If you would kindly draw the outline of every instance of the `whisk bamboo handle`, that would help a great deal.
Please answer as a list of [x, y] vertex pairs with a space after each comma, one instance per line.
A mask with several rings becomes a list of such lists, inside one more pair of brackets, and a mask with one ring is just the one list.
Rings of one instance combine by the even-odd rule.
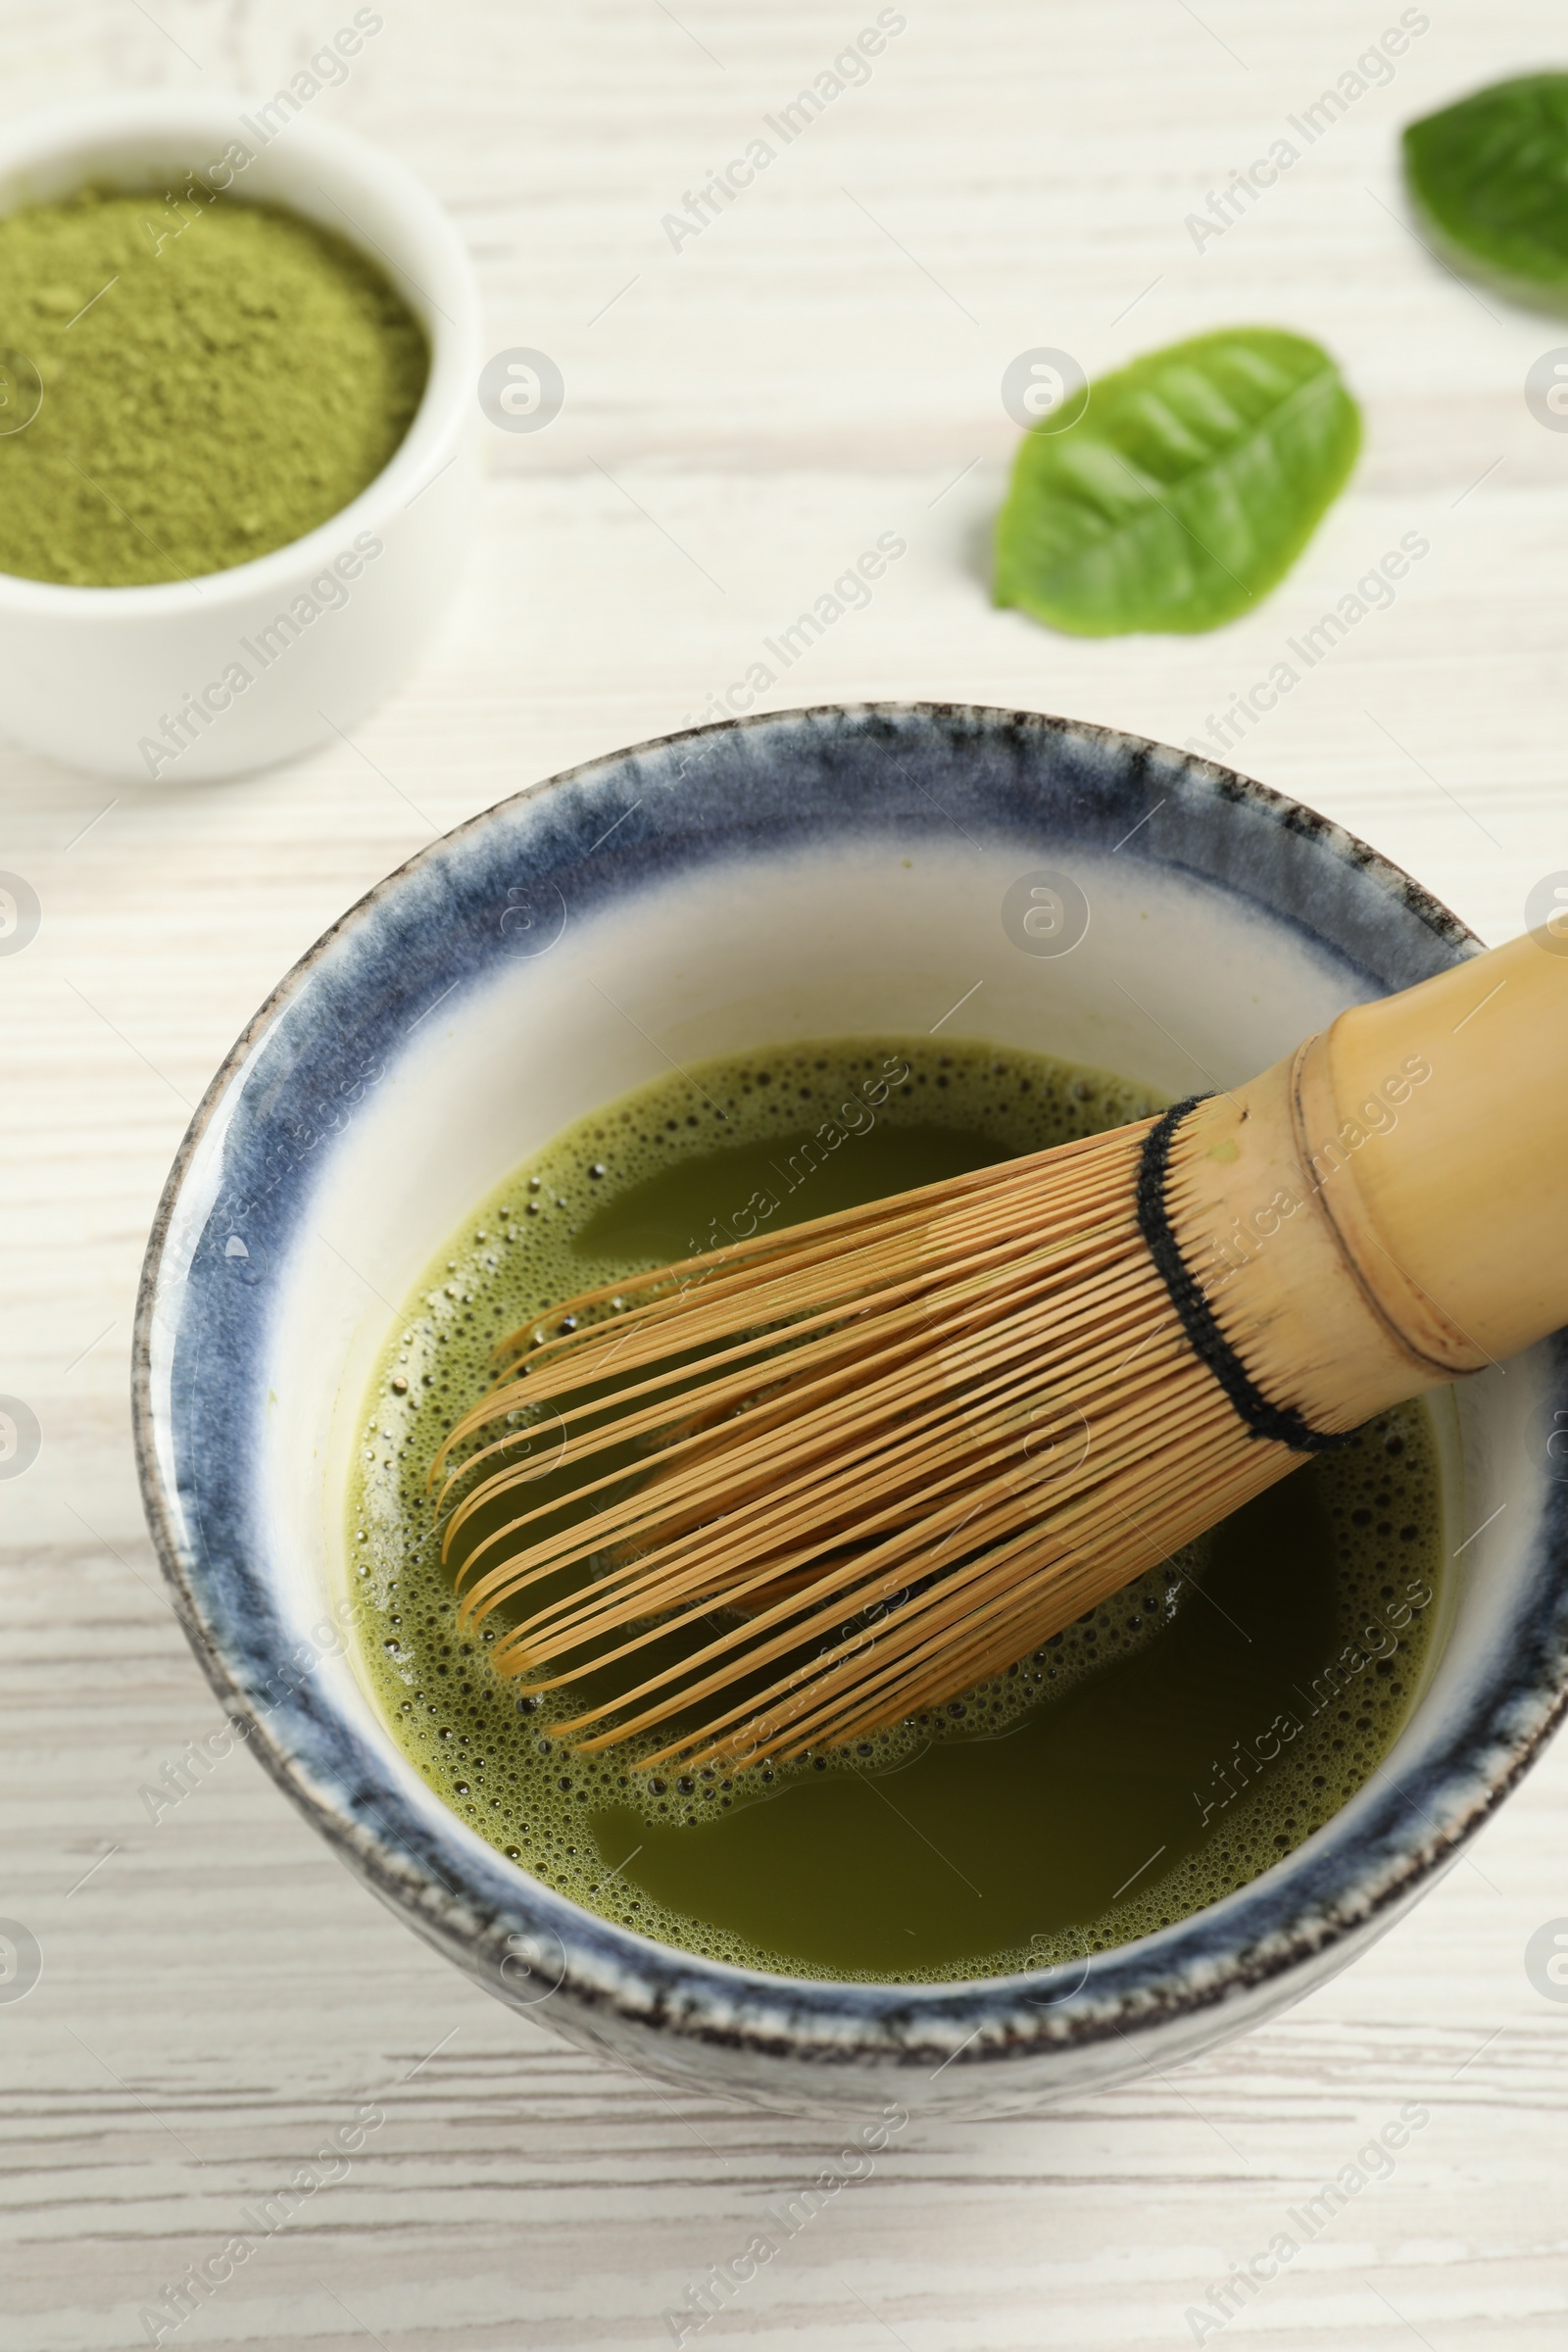
[[[1001, 1671], [1367, 1418], [1568, 1325], [1568, 957], [1539, 934], [1342, 1018], [1250, 1083], [1146, 1120], [586, 1294], [512, 1339], [507, 1376], [448, 1441], [488, 1440], [453, 1479], [485, 1472], [446, 1516], [466, 1624], [525, 1592], [524, 1615], [493, 1644], [492, 1664], [551, 1690], [592, 1669], [626, 1682], [553, 1729], [597, 1748], [652, 1734], [638, 1761], [745, 1762], [851, 1741]], [[509, 1451], [544, 1412], [556, 1417], [587, 1512], [564, 1523]], [[623, 1478], [628, 1444], [646, 1475]]]
[[1344, 1431], [1400, 1399], [1504, 1357], [1568, 1322], [1568, 959], [1542, 935], [1529, 935], [1392, 998], [1356, 1007], [1250, 1084], [1199, 1104], [1178, 1129], [1166, 1185], [1172, 1231], [1221, 1332], [1261, 1393], [1322, 1433]]

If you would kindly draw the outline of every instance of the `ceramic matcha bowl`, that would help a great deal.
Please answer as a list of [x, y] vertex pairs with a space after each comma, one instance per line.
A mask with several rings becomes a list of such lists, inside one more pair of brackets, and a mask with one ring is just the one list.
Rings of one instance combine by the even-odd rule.
[[[0, 728], [67, 764], [131, 784], [190, 785], [257, 769], [333, 741], [405, 680], [454, 599], [467, 555], [477, 467], [475, 387], [481, 357], [477, 284], [460, 236], [434, 198], [397, 159], [312, 114], [298, 98], [140, 91], [91, 98], [0, 125], [0, 214], [68, 197], [86, 185], [126, 192], [191, 187], [282, 208], [344, 237], [389, 276], [426, 330], [431, 368], [416, 416], [385, 466], [347, 506], [300, 537], [254, 560], [194, 578], [120, 587], [74, 586], [0, 572]], [[304, 79], [343, 78], [368, 36], [345, 24]], [[18, 429], [14, 372], [28, 357], [0, 349], [0, 434]]]
[[367, 1385], [393, 1314], [443, 1237], [527, 1153], [624, 1091], [693, 1058], [831, 1034], [926, 1031], [968, 994], [968, 1034], [1113, 1070], [1175, 1096], [1254, 1073], [1354, 1000], [1415, 982], [1474, 951], [1476, 942], [1415, 884], [1341, 830], [1260, 786], [1174, 752], [1102, 729], [982, 709], [839, 708], [736, 722], [637, 748], [523, 792], [433, 845], [353, 909], [278, 987], [219, 1073], [177, 1158], [150, 1245], [140, 1301], [134, 1408], [147, 1509], [166, 1571], [211, 1682], [272, 1775], [353, 1869], [428, 1940], [498, 1997], [652, 2074], [792, 2111], [1006, 2113], [1180, 2061], [1302, 1996], [1380, 1936], [1454, 1857], [1544, 1740], [1563, 1703], [1568, 1600], [1559, 1572], [1568, 1503], [1547, 1447], [1568, 1392], [1557, 1342], [1438, 1402], [1447, 1551], [1462, 1549], [1414, 1708], [1384, 1768], [1323, 1828], [1245, 1889], [1178, 1924], [1067, 1970], [919, 1987], [798, 1981], [692, 1957], [591, 1915], [524, 1874], [449, 1812], [394, 1746], [339, 1629], [350, 1607], [345, 1507]]

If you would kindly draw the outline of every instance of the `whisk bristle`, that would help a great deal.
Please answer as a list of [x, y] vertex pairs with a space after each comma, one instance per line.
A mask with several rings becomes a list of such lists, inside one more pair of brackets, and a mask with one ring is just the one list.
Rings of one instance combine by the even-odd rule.
[[526, 1612], [495, 1639], [493, 1664], [545, 1690], [610, 1676], [611, 1691], [552, 1730], [589, 1748], [663, 1739], [637, 1761], [745, 1764], [855, 1740], [1004, 1669], [1278, 1477], [1292, 1456], [1249, 1431], [1192, 1347], [1134, 1213], [1149, 1120], [586, 1293], [506, 1344], [499, 1384], [452, 1433], [437, 1468], [473, 1437], [487, 1442], [448, 1477], [447, 1553], [456, 1554], [464, 1629], [526, 1595]]

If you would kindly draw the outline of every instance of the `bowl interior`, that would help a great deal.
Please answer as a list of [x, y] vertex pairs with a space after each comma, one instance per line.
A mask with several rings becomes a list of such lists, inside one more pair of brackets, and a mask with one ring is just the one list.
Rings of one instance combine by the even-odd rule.
[[[1352, 1002], [1438, 970], [1468, 949], [1463, 931], [1400, 877], [1299, 810], [1174, 754], [1039, 720], [918, 711], [795, 714], [644, 748], [496, 808], [393, 878], [294, 974], [242, 1045], [178, 1170], [150, 1294], [147, 1434], [172, 1550], [228, 1688], [270, 1708], [270, 1737], [318, 1782], [349, 1754], [384, 1827], [478, 1903], [529, 1883], [446, 1810], [391, 1745], [347, 1649], [319, 1638], [348, 1585], [345, 1500], [369, 1376], [401, 1302], [447, 1233], [522, 1156], [629, 1087], [709, 1054], [835, 1034], [933, 1031], [1084, 1060], [1179, 1096], [1250, 1077]], [[1302, 1848], [1200, 1921], [1211, 1958], [1227, 1939], [1270, 1933], [1381, 1871], [1392, 1886], [1426, 1836], [1409, 1808], [1446, 1826], [1483, 1801], [1508, 1740], [1532, 1737], [1560, 1681], [1560, 1630], [1544, 1601], [1544, 1515], [1563, 1499], [1551, 1477], [1549, 1349], [1474, 1382], [1439, 1411], [1449, 1550], [1464, 1549], [1419, 1700], [1384, 1771]], [[1065, 954], [1040, 953], [1018, 929], [1016, 885], [1049, 875], [1084, 894], [1088, 927]], [[1139, 1968], [1173, 1967], [1196, 1951], [1191, 1921], [1147, 1940]], [[628, 1951], [642, 1940], [575, 1914], [585, 1939]], [[289, 1654], [306, 1661], [282, 1704], [264, 1695]], [[537, 1890], [551, 1918], [572, 1908]]]

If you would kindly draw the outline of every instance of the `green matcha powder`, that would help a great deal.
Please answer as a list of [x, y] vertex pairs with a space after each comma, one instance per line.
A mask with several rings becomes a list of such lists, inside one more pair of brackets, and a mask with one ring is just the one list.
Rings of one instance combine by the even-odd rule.
[[[66, 201], [27, 207], [0, 220], [0, 338], [11, 391], [10, 431], [0, 431], [0, 571], [59, 583], [117, 586], [169, 581], [226, 569], [296, 540], [342, 510], [382, 470], [407, 433], [427, 380], [428, 351], [422, 328], [379, 270], [337, 235], [280, 208], [212, 196], [194, 184], [177, 195], [82, 191]], [[43, 386], [36, 413], [26, 418], [29, 366]]]

